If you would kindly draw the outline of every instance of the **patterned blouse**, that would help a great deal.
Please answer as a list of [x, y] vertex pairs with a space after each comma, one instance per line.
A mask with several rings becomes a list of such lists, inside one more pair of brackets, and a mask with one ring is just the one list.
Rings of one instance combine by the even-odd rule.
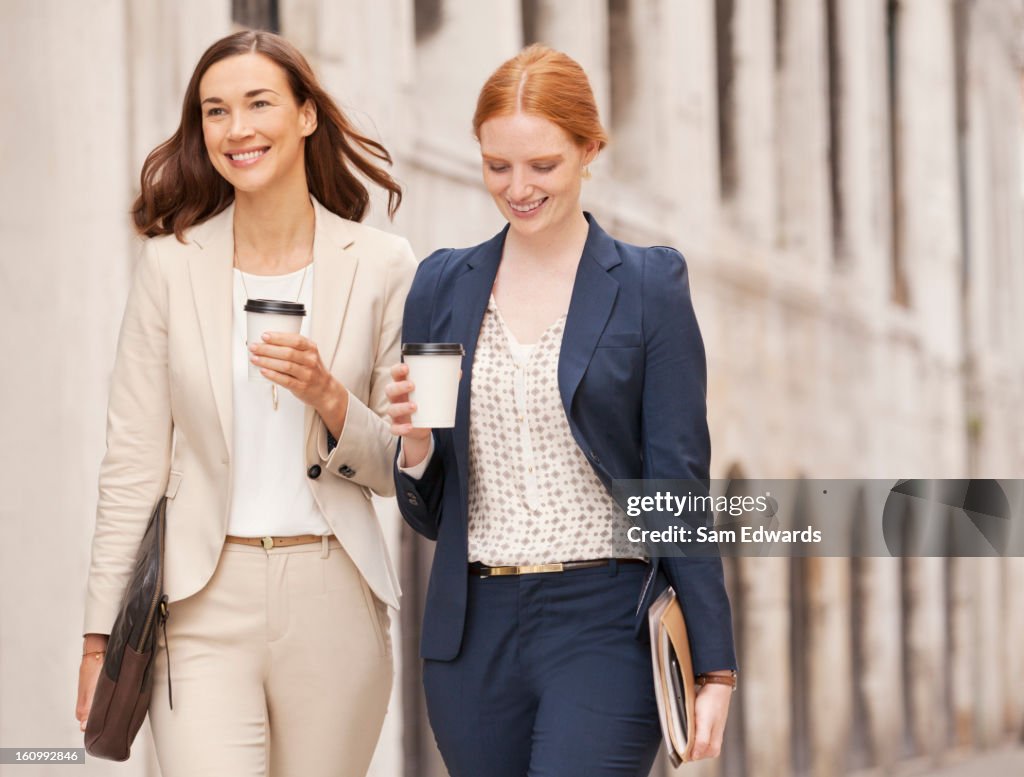
[[526, 565], [617, 557], [642, 557], [641, 547], [625, 540], [629, 523], [593, 470], [572, 435], [560, 397], [557, 372], [565, 315], [552, 324], [534, 345], [520, 345], [505, 324], [492, 295], [483, 319], [472, 369], [469, 436], [468, 559], [490, 565]]

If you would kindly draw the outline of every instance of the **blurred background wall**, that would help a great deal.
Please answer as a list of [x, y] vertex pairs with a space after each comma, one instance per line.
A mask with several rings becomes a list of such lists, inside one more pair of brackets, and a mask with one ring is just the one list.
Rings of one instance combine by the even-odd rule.
[[[0, 0], [0, 171], [2, 423], [0, 510], [0, 746], [73, 746], [81, 740], [73, 717], [83, 594], [103, 438], [106, 394], [119, 322], [138, 245], [126, 218], [143, 158], [177, 126], [183, 88], [200, 53], [216, 38], [245, 25], [280, 31], [299, 45], [350, 116], [392, 150], [407, 199], [392, 226], [379, 203], [369, 221], [408, 236], [420, 257], [439, 246], [467, 246], [493, 234], [502, 222], [480, 183], [478, 154], [469, 129], [477, 91], [491, 70], [529, 41], [540, 40], [569, 52], [586, 67], [613, 140], [584, 190], [585, 204], [615, 236], [638, 243], [675, 245], [685, 253], [709, 357], [709, 407], [716, 477], [1024, 477], [1024, 232], [1023, 141], [1024, 3], [1017, 0], [26, 0]], [[922, 773], [1020, 743], [1024, 727], [1024, 566], [1021, 559], [743, 559], [727, 559], [742, 670], [722, 758], [684, 769], [700, 777]], [[391, 504], [381, 501], [380, 512], [403, 570], [405, 606], [394, 622], [398, 679], [373, 777], [444, 776], [423, 711], [415, 646], [431, 546], [403, 528]], [[78, 774], [158, 775], [145, 739], [129, 764], [90, 761]], [[841, 519], [857, 520], [856, 500]]]

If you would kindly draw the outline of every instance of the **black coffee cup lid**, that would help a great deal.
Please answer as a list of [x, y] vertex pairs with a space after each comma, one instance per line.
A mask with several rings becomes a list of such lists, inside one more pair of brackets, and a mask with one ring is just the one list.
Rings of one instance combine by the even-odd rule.
[[300, 316], [306, 316], [305, 304], [301, 303], [277, 300], [257, 299], [248, 299], [244, 307], [245, 312], [269, 314]]
[[405, 343], [402, 347], [402, 356], [441, 355], [464, 355], [464, 349], [461, 343]]

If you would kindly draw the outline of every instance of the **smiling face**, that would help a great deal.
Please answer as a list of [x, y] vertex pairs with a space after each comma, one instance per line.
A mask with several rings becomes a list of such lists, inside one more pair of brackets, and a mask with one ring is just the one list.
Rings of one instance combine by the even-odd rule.
[[597, 143], [593, 141], [584, 146], [579, 145], [566, 131], [548, 119], [539, 116], [518, 112], [513, 114], [492, 117], [481, 124], [479, 134], [483, 165], [484, 183], [504, 217], [510, 222], [511, 228], [524, 235], [535, 235], [570, 224], [581, 212], [580, 195], [583, 169], [597, 154]]
[[316, 111], [311, 101], [299, 106], [289, 84], [286, 72], [269, 58], [259, 54], [248, 53], [222, 59], [209, 67], [200, 81], [199, 94], [203, 133], [206, 150], [215, 169], [239, 192], [254, 193], [274, 188], [305, 177], [304, 158], [305, 139], [316, 129]]

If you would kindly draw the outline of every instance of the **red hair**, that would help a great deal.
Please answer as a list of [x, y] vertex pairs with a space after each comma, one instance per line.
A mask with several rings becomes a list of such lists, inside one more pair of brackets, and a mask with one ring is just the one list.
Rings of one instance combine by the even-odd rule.
[[490, 76], [480, 92], [473, 120], [474, 135], [479, 142], [481, 125], [490, 118], [522, 112], [546, 118], [563, 129], [581, 146], [593, 141], [597, 142], [599, 151], [608, 143], [608, 137], [601, 123], [590, 83], [582, 67], [568, 55], [538, 43], [526, 48], [503, 64]]

